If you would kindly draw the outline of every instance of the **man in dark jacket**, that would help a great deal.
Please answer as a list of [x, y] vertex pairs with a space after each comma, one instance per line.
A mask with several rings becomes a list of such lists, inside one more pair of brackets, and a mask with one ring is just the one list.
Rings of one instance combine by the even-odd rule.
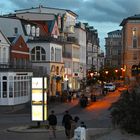
[[55, 133], [57, 122], [57, 118], [55, 114], [54, 116], [54, 111], [52, 110], [50, 115], [48, 116], [48, 120], [49, 124], [50, 134], [52, 132], [54, 137], [56, 138], [56, 133]]
[[66, 137], [70, 138], [71, 122], [72, 118], [72, 117], [67, 110], [66, 112], [65, 110], [65, 115], [64, 115], [62, 120], [62, 124], [65, 128], [65, 131]]

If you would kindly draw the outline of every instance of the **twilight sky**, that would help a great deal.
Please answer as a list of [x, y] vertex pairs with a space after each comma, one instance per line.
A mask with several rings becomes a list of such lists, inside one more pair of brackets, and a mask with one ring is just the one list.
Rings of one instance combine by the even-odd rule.
[[9, 13], [10, 12], [14, 12], [14, 10], [17, 10], [27, 8], [36, 7], [40, 4], [44, 6], [50, 7], [67, 9], [72, 11], [79, 15], [78, 20], [79, 21], [88, 22], [90, 26], [94, 26], [98, 31], [100, 40], [100, 45], [103, 51], [104, 49], [104, 44], [105, 46], [104, 38], [107, 37], [107, 33], [114, 30], [121, 29], [119, 25], [123, 19], [129, 16], [132, 16], [136, 14], [140, 14], [140, 0], [4, 0], [6, 1], [2, 0], [0, 2], [0, 10], [1, 14]]

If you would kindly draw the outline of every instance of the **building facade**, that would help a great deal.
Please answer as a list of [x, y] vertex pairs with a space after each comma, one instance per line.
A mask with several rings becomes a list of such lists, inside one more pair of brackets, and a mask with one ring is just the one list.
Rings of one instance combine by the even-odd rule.
[[105, 49], [106, 53], [105, 62], [105, 67], [113, 68], [118, 69], [120, 69], [122, 66], [122, 31], [120, 30], [116, 30], [108, 33], [108, 37], [105, 38]]
[[140, 38], [139, 40], [140, 36], [140, 15], [133, 15], [135, 16], [128, 17], [124, 19], [123, 20], [120, 25], [122, 26], [122, 32], [123, 48], [123, 55], [122, 59], [123, 63], [123, 67], [125, 70], [125, 74], [124, 72], [125, 77], [130, 79], [134, 79], [133, 70], [134, 66], [139, 64], [140, 62]]
[[0, 90], [0, 105], [5, 106], [13, 105], [24, 104], [30, 101], [31, 93], [30, 95], [31, 87], [30, 85], [32, 73], [31, 70], [31, 65], [29, 62], [29, 49], [23, 39], [22, 36], [12, 37], [14, 38], [7, 38], [1, 31], [0, 33], [0, 41], [1, 39], [0, 46]]
[[91, 67], [95, 67], [95, 71], [99, 71], [98, 60], [98, 53], [100, 52], [98, 52], [100, 45], [99, 47], [99, 42], [98, 33], [96, 29], [95, 30], [93, 26], [89, 26], [88, 23], [84, 23], [86, 28], [86, 47], [87, 45], [86, 52], [86, 59], [87, 67], [87, 71], [91, 69]]

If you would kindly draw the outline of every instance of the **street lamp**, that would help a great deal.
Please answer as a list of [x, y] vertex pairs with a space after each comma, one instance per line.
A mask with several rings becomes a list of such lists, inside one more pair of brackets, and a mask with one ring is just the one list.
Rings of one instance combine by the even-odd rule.
[[90, 73], [91, 79], [93, 77], [94, 73], [92, 72]]
[[124, 69], [126, 68], [121, 68], [122, 74], [122, 78], [124, 78], [124, 74], [126, 70]]
[[106, 82], [107, 80], [107, 76], [109, 72], [107, 71], [105, 71], [106, 77]]
[[108, 73], [108, 71], [105, 71], [106, 76]]
[[115, 70], [116, 74], [116, 79], [118, 79], [118, 70], [117, 69]]
[[68, 76], [67, 74], [64, 78], [64, 81], [66, 85], [65, 86], [65, 90], [69, 91], [67, 90], [69, 90], [69, 86], [68, 81], [69, 81]]

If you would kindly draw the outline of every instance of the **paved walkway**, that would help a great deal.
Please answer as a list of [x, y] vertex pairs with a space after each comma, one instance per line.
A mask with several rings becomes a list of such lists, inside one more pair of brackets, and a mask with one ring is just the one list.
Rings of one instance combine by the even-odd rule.
[[[76, 99], [69, 102], [64, 103], [56, 102], [54, 104], [50, 105], [49, 110], [49, 114], [51, 110], [54, 110], [55, 112], [55, 114], [63, 114], [65, 111], [70, 109], [78, 105], [79, 100], [77, 99]], [[95, 139], [98, 140], [98, 139], [101, 140], [107, 140], [106, 137], [102, 137], [106, 139], [101, 139], [99, 138], [105, 135], [110, 136], [110, 135], [112, 131], [111, 129], [105, 128], [91, 128], [87, 130], [87, 134], [91, 135], [90, 136], [87, 140]], [[12, 132], [29, 133], [45, 133], [49, 132], [47, 128], [46, 130], [46, 127], [40, 128], [34, 128], [30, 129], [29, 126], [26, 125], [26, 126], [13, 127], [8, 129], [8, 131]], [[57, 138], [55, 139], [59, 140], [57, 139], [65, 140], [66, 138], [64, 132], [64, 128], [61, 126], [57, 126]], [[122, 139], [117, 139], [120, 140]], [[111, 137], [113, 137], [112, 135]]]

